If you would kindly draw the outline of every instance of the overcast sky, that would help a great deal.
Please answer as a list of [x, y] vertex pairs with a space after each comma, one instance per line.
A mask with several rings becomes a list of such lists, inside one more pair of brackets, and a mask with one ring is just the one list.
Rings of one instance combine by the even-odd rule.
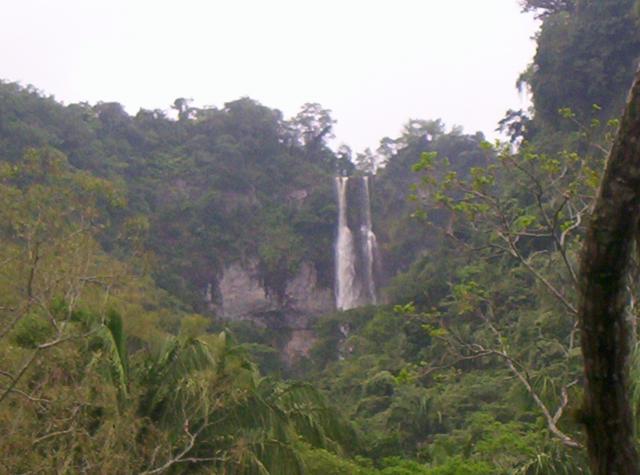
[[222, 106], [226, 102], [247, 95], [292, 117], [304, 102], [320, 102], [337, 119], [336, 138], [358, 150], [368, 146], [375, 148], [382, 136], [396, 137], [408, 118], [430, 119], [441, 118], [449, 125], [460, 124], [469, 132], [481, 130], [492, 137], [497, 122], [508, 108], [522, 108], [523, 101], [515, 87], [516, 79], [532, 58], [536, 46], [531, 39], [538, 27], [530, 15], [521, 14], [517, 0], [327, 0], [321, 1], [293, 0], [24, 0], [3, 2], [0, 35], [0, 79], [30, 84], [66, 103], [82, 101], [119, 101], [133, 114], [141, 107], [167, 109], [176, 97], [194, 98], [194, 104]]

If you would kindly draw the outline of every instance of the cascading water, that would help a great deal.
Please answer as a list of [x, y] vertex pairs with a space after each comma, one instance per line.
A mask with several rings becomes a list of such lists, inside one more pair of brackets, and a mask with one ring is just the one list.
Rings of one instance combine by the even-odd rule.
[[338, 198], [338, 205], [339, 209], [337, 238], [335, 246], [336, 276], [336, 305], [338, 309], [346, 310], [357, 306], [358, 293], [355, 287], [356, 283], [355, 258], [353, 236], [348, 226], [347, 213], [347, 189], [349, 177], [337, 177], [336, 182]]
[[374, 276], [374, 259], [377, 252], [377, 240], [372, 228], [371, 210], [370, 203], [369, 176], [363, 177], [363, 184], [362, 188], [364, 196], [363, 195], [364, 220], [361, 228], [363, 248], [365, 260], [365, 268], [364, 276], [366, 283], [366, 287], [368, 291], [369, 303], [376, 304], [377, 300]]
[[[350, 178], [346, 177], [336, 177], [336, 185], [339, 211], [338, 216], [338, 229], [335, 248], [336, 288], [336, 308], [346, 310], [360, 306], [377, 302], [375, 277], [376, 271], [376, 258], [378, 254], [376, 237], [372, 229], [370, 202], [369, 177]], [[357, 208], [352, 210], [350, 202], [352, 198]], [[354, 235], [352, 228], [359, 231]]]

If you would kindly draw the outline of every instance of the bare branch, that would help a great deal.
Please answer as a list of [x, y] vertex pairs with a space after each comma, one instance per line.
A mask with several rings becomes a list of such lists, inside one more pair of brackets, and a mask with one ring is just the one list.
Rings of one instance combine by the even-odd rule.
[[164, 472], [174, 465], [179, 463], [200, 462], [220, 461], [223, 459], [217, 458], [207, 458], [185, 457], [193, 448], [199, 436], [205, 428], [209, 427], [209, 425], [206, 421], [195, 433], [190, 433], [189, 423], [189, 419], [186, 419], [183, 428], [184, 432], [188, 438], [188, 441], [185, 447], [175, 456], [160, 467], [142, 472], [140, 475], [150, 475]]

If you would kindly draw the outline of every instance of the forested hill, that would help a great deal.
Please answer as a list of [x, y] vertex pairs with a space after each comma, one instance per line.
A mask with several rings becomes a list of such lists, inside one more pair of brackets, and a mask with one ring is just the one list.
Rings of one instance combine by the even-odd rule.
[[[142, 110], [131, 116], [119, 103], [63, 104], [30, 86], [0, 82], [0, 433], [0, 473], [232, 473], [242, 475], [587, 474], [580, 404], [583, 387], [577, 316], [577, 258], [603, 165], [640, 52], [640, 31], [634, 0], [524, 0], [521, 6], [541, 18], [535, 58], [517, 82], [532, 93], [531, 110], [508, 111], [499, 125], [508, 141], [489, 144], [481, 132], [469, 133], [435, 119], [409, 119], [399, 137], [382, 137], [378, 150], [354, 153], [347, 146], [331, 147], [333, 118], [320, 104], [307, 104], [292, 118], [245, 97], [219, 107], [193, 107], [188, 99], [177, 99], [168, 110]], [[370, 176], [372, 219], [384, 267], [379, 280], [380, 304], [337, 312], [334, 299], [334, 245], [338, 216], [335, 176]]]
[[315, 264], [325, 286], [331, 286], [332, 271], [324, 256], [331, 254], [335, 215], [331, 177], [340, 161], [325, 144], [331, 132], [332, 120], [327, 111], [314, 104], [307, 104], [296, 118], [286, 122], [280, 113], [247, 98], [229, 103], [222, 108], [194, 109], [183, 98], [175, 101], [177, 120], [169, 119], [164, 112], [142, 110], [132, 117], [118, 103], [76, 104], [64, 106], [30, 88], [22, 88], [15, 84], [1, 84], [0, 96], [2, 159], [16, 164], [28, 147], [52, 147], [64, 153], [72, 166], [109, 180], [121, 188], [127, 199], [126, 209], [111, 217], [118, 223], [134, 223], [145, 230], [148, 247], [160, 259], [155, 275], [160, 285], [201, 310], [207, 283], [215, 283], [225, 263], [257, 257], [268, 290], [277, 293], [304, 256]]
[[329, 112], [317, 104], [305, 104], [297, 116], [285, 121], [281, 113], [245, 97], [219, 108], [192, 109], [185, 99], [177, 99], [172, 107], [178, 118], [169, 118], [165, 112], [142, 110], [132, 117], [117, 103], [63, 105], [32, 88], [10, 83], [0, 84], [0, 133], [2, 160], [16, 164], [29, 148], [51, 148], [64, 153], [72, 166], [110, 181], [124, 193], [126, 206], [110, 215], [114, 225], [101, 241], [107, 249], [132, 252], [115, 234], [118, 225], [137, 232], [137, 241], [158, 258], [152, 274], [158, 284], [200, 312], [210, 311], [206, 295], [208, 287], [213, 301], [220, 298], [218, 287], [224, 269], [236, 261], [256, 272], [265, 290], [277, 299], [284, 300], [287, 285], [305, 263], [313, 265], [319, 286], [332, 291], [334, 284], [333, 244], [337, 213], [333, 176], [345, 173], [372, 173], [377, 165], [389, 162], [377, 181], [381, 191], [374, 194], [376, 221], [384, 245], [387, 279], [406, 266], [427, 246], [421, 228], [412, 227], [406, 196], [409, 185], [417, 180], [410, 169], [424, 151], [435, 151], [454, 158], [460, 169], [467, 169], [482, 154], [479, 148], [483, 135], [467, 136], [458, 129], [447, 132], [441, 121], [411, 120], [399, 138], [384, 138], [377, 153], [366, 151], [354, 158], [347, 146], [333, 152], [327, 145], [334, 122]]

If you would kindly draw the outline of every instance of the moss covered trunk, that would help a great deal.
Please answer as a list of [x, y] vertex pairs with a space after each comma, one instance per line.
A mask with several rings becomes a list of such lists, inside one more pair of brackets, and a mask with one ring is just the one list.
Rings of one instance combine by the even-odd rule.
[[640, 473], [640, 466], [636, 449], [633, 412], [630, 404], [629, 377], [630, 356], [635, 339], [627, 312], [629, 298], [625, 283], [635, 235], [637, 231], [640, 212], [640, 75], [637, 72], [614, 145], [609, 155], [584, 246], [581, 261], [580, 302], [579, 308], [586, 381], [584, 411], [590, 463], [593, 475], [636, 475]]

